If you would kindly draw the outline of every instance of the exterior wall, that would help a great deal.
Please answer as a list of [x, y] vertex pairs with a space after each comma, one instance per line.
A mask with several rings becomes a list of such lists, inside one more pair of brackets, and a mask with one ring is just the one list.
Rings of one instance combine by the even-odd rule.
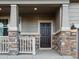
[[0, 19], [6, 19], [10, 20], [10, 17], [8, 16], [0, 16]]
[[[52, 16], [44, 15], [34, 16], [30, 16], [32, 15], [28, 16], [22, 16], [21, 19], [21, 34], [24, 35], [29, 35], [27, 34], [34, 36], [36, 39], [36, 47], [38, 50], [39, 46], [40, 43], [39, 42], [40, 35], [39, 30], [40, 30], [39, 25], [40, 20], [41, 21], [45, 21], [48, 20], [46, 21], [50, 20], [48, 21], [52, 20], [53, 23], [54, 17]], [[51, 31], [53, 32], [53, 30]], [[52, 25], [51, 24], [51, 26], [52, 26]], [[52, 33], [52, 34], [53, 34], [54, 33]]]
[[[54, 21], [55, 20], [54, 16], [42, 15], [40, 16], [21, 16], [20, 26], [21, 28], [21, 33], [39, 33], [39, 28], [38, 30], [39, 25], [38, 27], [39, 23], [38, 25], [39, 21], [51, 20]], [[10, 23], [10, 16], [0, 16], [0, 19], [8, 19], [8, 23]], [[55, 26], [55, 24], [53, 27], [54, 30]], [[51, 31], [53, 32], [53, 30]], [[53, 23], [54, 23], [54, 22], [53, 21]], [[52, 33], [52, 34], [53, 34], [54, 33]]]
[[71, 3], [69, 7], [69, 18], [70, 26], [73, 22], [75, 24], [79, 24], [79, 3]]
[[56, 14], [56, 16], [54, 22], [54, 27], [55, 25], [54, 32], [55, 32], [59, 30], [61, 26], [60, 21], [61, 21], [60, 18], [60, 11], [59, 8]]
[[[39, 21], [45, 21], [48, 20], [46, 21], [50, 20], [48, 21], [52, 20], [52, 23], [55, 19], [54, 16], [49, 15], [51, 16], [45, 15], [38, 15], [40, 16], [34, 15], [35, 16], [29, 15], [31, 16], [27, 15], [29, 16], [25, 15], [27, 16], [21, 16], [21, 23], [20, 21], [21, 25], [20, 23], [21, 27], [21, 32], [22, 34], [27, 36], [28, 35], [33, 35], [36, 39], [36, 48], [39, 48]], [[10, 17], [8, 16], [3, 16], [1, 17], [0, 18], [1, 19], [9, 19], [10, 21]], [[56, 28], [54, 27], [56, 26], [52, 26], [53, 28], [52, 29]], [[53, 30], [51, 31], [53, 32]], [[52, 34], [53, 34], [54, 33], [52, 33]]]
[[39, 21], [48, 20], [52, 20], [53, 22], [53, 16], [49, 17], [51, 16], [44, 15], [46, 16], [43, 15], [41, 16], [22, 16], [21, 21], [21, 32], [24, 33], [39, 33], [39, 28], [38, 30], [39, 27], [39, 23], [38, 25]]
[[38, 17], [30, 16], [32, 17], [28, 16], [24, 16], [26, 17], [22, 17], [21, 22], [21, 32], [26, 33], [24, 32], [29, 33], [38, 33]]

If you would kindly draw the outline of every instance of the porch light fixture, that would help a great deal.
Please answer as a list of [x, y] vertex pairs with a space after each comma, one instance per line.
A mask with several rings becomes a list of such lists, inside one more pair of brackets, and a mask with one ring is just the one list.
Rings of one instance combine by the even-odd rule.
[[34, 8], [35, 11], [39, 9], [35, 8]]
[[65, 42], [62, 42], [61, 45], [65, 45]]
[[3, 8], [0, 8], [0, 12], [2, 9]]

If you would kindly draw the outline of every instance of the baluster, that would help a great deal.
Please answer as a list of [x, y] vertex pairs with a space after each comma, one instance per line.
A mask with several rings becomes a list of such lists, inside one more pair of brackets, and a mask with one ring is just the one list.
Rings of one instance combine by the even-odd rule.
[[1, 39], [0, 41], [0, 53], [1, 51]]
[[28, 43], [27, 41], [28, 48], [27, 46], [29, 52], [29, 36], [27, 39]]
[[21, 41], [22, 43], [22, 38], [21, 36], [20, 43], [20, 53], [22, 50], [22, 46]]
[[25, 51], [25, 46], [26, 36], [24, 39], [24, 53]]
[[23, 53], [24, 51], [24, 41], [25, 37], [23, 40]]
[[30, 44], [31, 36], [29, 36], [29, 52], [30, 50]]
[[4, 38], [2, 43], [3, 47], [3, 53], [4, 51]]
[[5, 52], [7, 52], [6, 48], [7, 49], [6, 47], [7, 43], [6, 41], [7, 41], [5, 37]]
[[30, 50], [30, 37], [32, 36], [29, 36], [29, 52]]
[[28, 36], [27, 38], [27, 52], [28, 50]]
[[3, 40], [3, 53], [4, 51], [4, 38]]
[[2, 37], [1, 40], [1, 53], [3, 49], [3, 43], [2, 45], [3, 41], [2, 43]]
[[1, 40], [1, 36], [0, 39], [0, 53], [2, 48], [1, 43], [2, 43]]
[[3, 37], [3, 53], [4, 51], [4, 41], [5, 41]]
[[20, 43], [19, 49], [20, 47], [19, 51], [21, 51], [21, 36], [20, 38], [19, 42], [20, 40], [19, 45]]
[[25, 41], [27, 40], [24, 40], [24, 53], [25, 51]]
[[31, 51], [31, 41], [32, 37], [30, 37], [30, 53]]
[[25, 43], [25, 53], [26, 51], [26, 42], [27, 38], [25, 37], [26, 38]]
[[23, 39], [22, 37], [21, 44], [21, 49], [23, 52]]
[[6, 49], [5, 45], [6, 43], [5, 37], [4, 40], [4, 53]]
[[9, 41], [9, 38], [7, 36], [8, 41], [7, 39], [8, 43], [7, 41], [7, 49], [9, 53], [9, 43], [8, 45]]

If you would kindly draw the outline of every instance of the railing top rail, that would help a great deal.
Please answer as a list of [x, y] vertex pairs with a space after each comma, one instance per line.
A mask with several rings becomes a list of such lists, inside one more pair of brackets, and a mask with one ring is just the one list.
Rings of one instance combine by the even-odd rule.
[[7, 36], [0, 36], [1, 37], [9, 37]]

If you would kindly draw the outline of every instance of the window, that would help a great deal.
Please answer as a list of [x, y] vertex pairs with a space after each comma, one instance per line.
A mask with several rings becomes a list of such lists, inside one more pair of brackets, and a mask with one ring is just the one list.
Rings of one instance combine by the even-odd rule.
[[8, 19], [0, 19], [0, 36], [8, 36], [8, 26], [7, 28], [8, 23]]

